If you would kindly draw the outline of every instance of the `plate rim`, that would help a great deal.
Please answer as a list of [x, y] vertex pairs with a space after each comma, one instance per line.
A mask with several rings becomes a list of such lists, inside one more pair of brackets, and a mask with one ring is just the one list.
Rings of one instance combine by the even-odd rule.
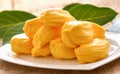
[[[15, 64], [20, 65], [31, 67], [43, 68], [47, 69], [51, 69], [64, 70], [92, 70], [104, 65], [111, 62], [116, 59], [120, 57], [120, 54], [116, 54], [113, 56], [111, 56], [115, 58], [108, 57], [103, 60], [100, 60], [103, 62], [94, 66], [92, 66], [86, 69], [84, 67], [83, 69], [81, 68], [82, 69], [76, 68], [68, 68], [70, 69], [66, 68], [62, 68], [58, 67], [60, 68], [53, 66], [55, 67], [45, 66], [38, 66], [30, 64], [22, 63], [16, 61], [12, 61], [15, 60], [11, 57], [9, 57], [11, 59], [7, 59], [8, 57], [3, 57], [1, 53], [0, 55], [0, 59], [1, 59], [8, 62]], [[110, 33], [111, 34], [115, 34], [115, 35], [120, 37], [120, 34], [111, 32], [105, 32], [109, 34]], [[0, 51], [6, 46], [11, 44], [6, 44], [4, 45], [1, 47], [0, 46]], [[118, 48], [119, 50], [120, 48], [120, 47]], [[105, 62], [105, 60], [106, 60], [106, 61]]]

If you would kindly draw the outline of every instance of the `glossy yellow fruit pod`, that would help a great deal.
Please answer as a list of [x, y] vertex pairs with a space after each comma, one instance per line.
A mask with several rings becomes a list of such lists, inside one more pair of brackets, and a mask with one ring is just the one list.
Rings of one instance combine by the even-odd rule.
[[47, 10], [42, 13], [41, 12], [40, 18], [43, 23], [47, 26], [52, 27], [60, 27], [66, 22], [75, 20], [75, 19], [68, 11], [56, 9], [50, 9], [52, 10]]
[[38, 49], [39, 48], [33, 48], [31, 53], [33, 57], [37, 57], [44, 56], [45, 57], [50, 55], [51, 54], [49, 46], [49, 44], [47, 44], [42, 47]]
[[51, 40], [55, 38], [59, 35], [56, 29], [52, 28], [49, 28], [43, 25], [35, 34], [33, 37], [33, 41], [32, 41], [34, 48], [40, 49], [38, 48], [40, 48], [46, 44], [50, 42], [50, 40]]
[[57, 38], [51, 41], [50, 42], [50, 50], [53, 56], [54, 57], [58, 59], [72, 59], [76, 57], [75, 52], [74, 54], [74, 49], [73, 48], [69, 48], [62, 42], [61, 38]]
[[28, 37], [32, 39], [33, 39], [33, 37], [36, 32], [43, 24], [40, 20], [39, 18], [36, 18], [29, 20], [25, 22], [25, 24], [23, 28], [23, 30]]
[[94, 39], [94, 41], [89, 43], [80, 45], [81, 46], [75, 49], [75, 53], [77, 57], [77, 59], [78, 59], [80, 63], [88, 63], [97, 61], [102, 59], [108, 56], [110, 45], [108, 41], [104, 39], [101, 39], [98, 38]]
[[91, 23], [86, 21], [72, 21], [70, 22], [66, 22], [63, 26], [61, 32], [62, 39], [64, 44], [68, 47], [73, 48], [78, 47], [76, 46], [80, 45], [84, 43], [87, 43], [92, 41], [94, 36], [94, 32], [93, 27]]
[[24, 34], [20, 34], [13, 36], [11, 40], [10, 41], [12, 51], [17, 54], [31, 54], [31, 49], [32, 51], [33, 47], [31, 39], [30, 39], [23, 33]]
[[95, 23], [92, 23], [94, 31], [94, 38], [99, 38], [104, 39], [105, 37], [105, 29], [101, 26]]

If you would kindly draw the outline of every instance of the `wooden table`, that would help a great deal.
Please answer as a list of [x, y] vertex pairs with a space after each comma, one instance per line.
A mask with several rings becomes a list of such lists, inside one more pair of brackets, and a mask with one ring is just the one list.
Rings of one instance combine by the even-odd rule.
[[[39, 15], [39, 12], [43, 9], [48, 8], [61, 7], [67, 4], [74, 2], [85, 3], [89, 3], [99, 6], [105, 6], [110, 7], [117, 11], [119, 14], [120, 12], [120, 0], [51, 0], [53, 1], [49, 0], [41, 0], [43, 1], [39, 0], [0, 0], [0, 11], [8, 9], [8, 10], [15, 9], [24, 10], [30, 12], [32, 12], [34, 14]], [[23, 66], [10, 63], [6, 62], [2, 60], [0, 60], [0, 74], [120, 74], [120, 58], [118, 58], [118, 59], [114, 61], [103, 66], [91, 71], [75, 71], [69, 70], [71, 71], [63, 70], [58, 70], [48, 69], [36, 68]], [[1, 45], [1, 40], [0, 43]]]

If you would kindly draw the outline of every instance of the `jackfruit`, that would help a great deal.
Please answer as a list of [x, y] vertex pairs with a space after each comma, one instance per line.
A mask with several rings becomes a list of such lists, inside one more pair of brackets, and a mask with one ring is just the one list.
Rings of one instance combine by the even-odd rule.
[[53, 56], [58, 59], [74, 59], [76, 56], [74, 52], [74, 49], [73, 48], [69, 48], [62, 42], [61, 38], [57, 38], [51, 41], [50, 42], [50, 50]]
[[28, 37], [32, 39], [33, 39], [33, 37], [36, 32], [43, 24], [40, 20], [39, 18], [36, 18], [29, 20], [25, 22], [25, 24], [23, 28], [23, 30]]
[[57, 37], [58, 35], [59, 37], [58, 31], [54, 28], [49, 28], [43, 25], [35, 34], [33, 37], [33, 41], [32, 41], [34, 48], [40, 49], [38, 48], [40, 48], [46, 44], [50, 42], [50, 40], [51, 40]]
[[17, 54], [31, 54], [31, 51], [33, 47], [31, 39], [30, 39], [23, 33], [24, 34], [20, 34], [13, 36], [11, 40], [10, 39], [11, 49], [12, 51]]
[[67, 47], [74, 48], [82, 44], [91, 42], [92, 40], [93, 42], [94, 32], [93, 27], [91, 23], [86, 21], [73, 21], [69, 22], [66, 22], [63, 26], [61, 32], [61, 34], [63, 42]]
[[31, 53], [33, 57], [45, 56], [44, 57], [51, 55], [50, 54], [52, 53], [50, 51], [49, 44], [47, 44], [42, 47], [38, 49], [39, 48], [33, 48]]
[[57, 9], [50, 9], [52, 10], [47, 10], [42, 13], [41, 13], [40, 17], [41, 21], [45, 24], [44, 25], [51, 27], [60, 27], [66, 22], [75, 20], [75, 19], [68, 11]]
[[107, 40], [103, 39], [96, 38], [96, 40], [95, 38], [93, 42], [92, 42], [80, 45], [80, 47], [76, 48], [75, 51], [76, 56], [80, 63], [89, 63], [97, 61], [107, 57], [108, 56], [110, 44]]

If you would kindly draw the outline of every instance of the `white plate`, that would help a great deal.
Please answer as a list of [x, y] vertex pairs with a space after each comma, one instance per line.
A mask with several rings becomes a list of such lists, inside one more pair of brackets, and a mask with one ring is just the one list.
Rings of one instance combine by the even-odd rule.
[[76, 59], [74, 60], [59, 60], [52, 57], [47, 57], [33, 58], [32, 56], [28, 55], [18, 55], [16, 56], [12, 51], [11, 53], [11, 48], [10, 44], [7, 44], [1, 47], [0, 50], [0, 59], [13, 63], [21, 65], [29, 66], [33, 67], [44, 68], [55, 69], [70, 70], [91, 70], [101, 66], [110, 62], [118, 58], [119, 56], [120, 58], [120, 48], [119, 50], [120, 44], [120, 34], [108, 32], [106, 34], [107, 39], [109, 40], [111, 45], [109, 55], [110, 56], [104, 59], [93, 63], [85, 64], [80, 64]]

